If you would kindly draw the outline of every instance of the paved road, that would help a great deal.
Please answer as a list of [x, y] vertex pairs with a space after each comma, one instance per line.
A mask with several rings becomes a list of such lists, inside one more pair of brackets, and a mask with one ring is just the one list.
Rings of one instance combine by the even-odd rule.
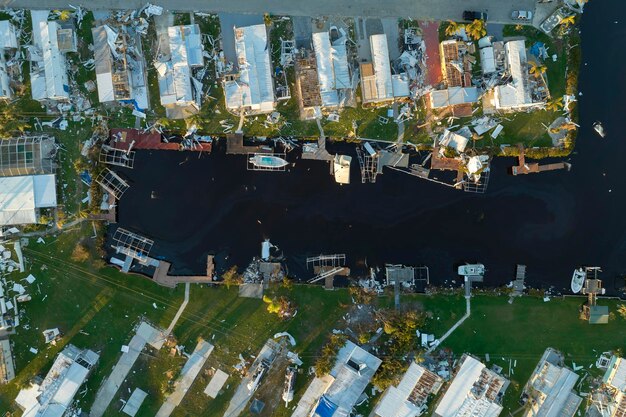
[[[511, 12], [515, 9], [535, 10], [535, 0], [391, 0], [384, 1], [374, 0], [238, 0], [231, 1], [215, 0], [157, 0], [153, 3], [174, 11], [198, 11], [236, 13], [256, 13], [269, 12], [275, 14], [298, 16], [318, 16], [323, 15], [381, 17], [407, 17], [440, 20], [450, 19], [459, 20], [464, 10], [486, 11], [491, 22], [510, 23]], [[93, 0], [89, 1], [57, 0], [0, 0], [0, 4], [7, 7], [39, 9], [46, 8], [55, 9], [67, 7], [68, 3], [75, 5], [81, 4], [90, 9], [126, 9], [142, 7], [148, 0]]]

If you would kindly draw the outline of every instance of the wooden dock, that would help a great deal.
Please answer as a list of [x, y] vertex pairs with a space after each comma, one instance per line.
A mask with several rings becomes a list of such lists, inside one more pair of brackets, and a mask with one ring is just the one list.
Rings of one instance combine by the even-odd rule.
[[175, 288], [178, 283], [195, 283], [199, 284], [206, 283], [216, 283], [213, 279], [214, 266], [213, 255], [207, 255], [207, 274], [203, 276], [179, 276], [169, 275], [169, 271], [171, 266], [170, 262], [159, 260], [159, 265], [157, 266], [152, 278], [154, 282], [159, 285], [171, 288]]
[[[110, 134], [113, 139], [112, 146], [116, 149], [127, 151], [132, 143], [132, 149], [147, 150], [173, 150], [177, 151], [181, 150], [181, 145], [178, 141], [164, 142], [161, 133], [146, 132], [136, 129], [111, 129]], [[196, 147], [195, 151], [206, 152], [210, 152], [213, 145], [209, 142], [196, 143]]]
[[456, 158], [451, 158], [445, 157], [440, 155], [440, 147], [437, 145], [433, 148], [430, 162], [431, 164], [430, 169], [442, 170], [457, 171], [456, 183], [455, 188], [461, 188], [463, 180], [464, 174], [462, 167], [461, 160]]
[[226, 139], [226, 143], [227, 147], [226, 152], [228, 154], [242, 154], [246, 155], [250, 153], [271, 153], [271, 151], [265, 149], [260, 145], [246, 146], [243, 142], [243, 133], [234, 133], [232, 134], [227, 134]]
[[522, 175], [556, 170], [565, 169], [570, 170], [572, 165], [566, 162], [561, 162], [541, 165], [536, 162], [531, 163], [527, 163], [525, 159], [525, 150], [522, 144], [517, 145], [519, 148], [518, 165], [512, 167], [512, 175]]

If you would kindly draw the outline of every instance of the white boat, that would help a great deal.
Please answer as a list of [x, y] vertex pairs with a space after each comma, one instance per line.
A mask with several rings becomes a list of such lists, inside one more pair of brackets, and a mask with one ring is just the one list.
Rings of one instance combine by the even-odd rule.
[[467, 265], [462, 265], [458, 267], [458, 274], [462, 276], [483, 276], [485, 272], [485, 266], [482, 264], [465, 264]]
[[597, 132], [600, 137], [604, 138], [606, 134], [603, 125], [598, 121], [596, 121], [593, 125], [594, 130]]
[[580, 292], [581, 291], [586, 278], [586, 271], [582, 268], [578, 268], [574, 270], [574, 271], [571, 282], [571, 289], [574, 294], [576, 294]]
[[248, 159], [250, 163], [257, 167], [274, 169], [281, 168], [289, 164], [287, 161], [279, 157], [271, 155], [256, 154], [252, 157]]

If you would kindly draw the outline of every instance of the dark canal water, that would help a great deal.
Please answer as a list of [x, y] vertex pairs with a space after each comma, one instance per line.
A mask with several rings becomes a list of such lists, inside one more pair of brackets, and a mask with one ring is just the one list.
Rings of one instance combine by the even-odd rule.
[[[346, 253], [351, 267], [381, 266], [386, 262], [430, 266], [431, 282], [438, 284], [457, 278], [453, 266], [463, 261], [480, 261], [487, 266], [486, 284], [495, 286], [511, 281], [516, 262], [528, 265], [528, 282], [532, 285], [568, 289], [573, 269], [579, 265], [598, 265], [604, 269], [602, 277], [609, 292], [614, 293], [622, 286], [626, 267], [626, 202], [624, 175], [626, 140], [623, 133], [626, 116], [626, 74], [623, 70], [626, 60], [623, 47], [626, 35], [626, 2], [602, 0], [589, 2], [583, 18], [583, 65], [580, 77], [580, 130], [576, 148], [570, 159], [573, 171], [514, 177], [507, 175], [507, 168], [515, 162], [511, 159], [499, 159], [493, 164], [489, 190], [483, 195], [468, 194], [388, 170], [373, 184], [360, 184], [358, 166], [354, 159], [351, 185], [341, 187], [334, 182], [325, 163], [300, 161], [287, 173], [246, 172], [245, 157], [226, 156], [220, 150], [198, 160], [198, 154], [170, 152], [137, 152], [134, 170], [121, 170], [132, 184], [119, 203], [119, 224], [155, 239], [154, 255], [160, 255], [174, 262], [175, 273], [205, 272], [206, 253], [217, 253], [221, 268], [233, 264], [243, 266], [260, 253], [260, 240], [269, 238], [285, 252], [292, 275], [304, 276], [303, 261], [306, 256], [324, 253]], [[608, 135], [601, 140], [590, 127], [595, 120], [602, 120]]]

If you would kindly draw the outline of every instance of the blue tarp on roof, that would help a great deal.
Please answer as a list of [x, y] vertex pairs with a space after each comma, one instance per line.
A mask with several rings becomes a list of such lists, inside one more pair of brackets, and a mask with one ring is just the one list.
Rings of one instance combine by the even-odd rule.
[[315, 411], [315, 415], [321, 417], [332, 417], [337, 409], [339, 407], [331, 401], [325, 396], [322, 396]]

